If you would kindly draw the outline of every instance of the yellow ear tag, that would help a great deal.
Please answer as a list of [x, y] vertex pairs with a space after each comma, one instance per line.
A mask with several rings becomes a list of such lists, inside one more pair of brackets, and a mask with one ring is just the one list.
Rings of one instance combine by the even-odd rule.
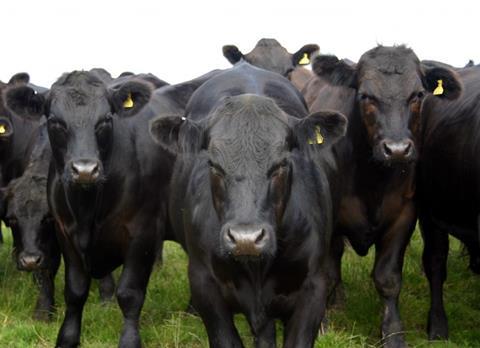
[[437, 81], [438, 85], [433, 92], [433, 95], [442, 95], [444, 92], [443, 85], [443, 81], [441, 80], [439, 80]]
[[134, 105], [133, 99], [132, 98], [131, 93], [129, 93], [127, 99], [125, 99], [123, 103], [123, 107], [126, 109], [132, 108]]
[[324, 141], [324, 139], [322, 135], [321, 136], [320, 128], [321, 127], [317, 126], [315, 128], [315, 139], [308, 139], [308, 144], [312, 145], [315, 144], [322, 144]]
[[6, 125], [1, 124], [0, 127], [0, 135], [3, 134], [4, 134], [8, 131], [7, 130], [5, 126]]
[[308, 65], [310, 62], [309, 58], [307, 53], [304, 53], [304, 54], [300, 61], [299, 60], [299, 65]]

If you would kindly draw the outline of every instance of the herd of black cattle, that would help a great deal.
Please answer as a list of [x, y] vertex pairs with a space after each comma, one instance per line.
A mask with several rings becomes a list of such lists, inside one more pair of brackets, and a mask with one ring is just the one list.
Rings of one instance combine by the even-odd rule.
[[[447, 339], [448, 330], [441, 289], [446, 276], [449, 233], [461, 240], [470, 254], [470, 268], [480, 274], [479, 214], [480, 206], [480, 94], [480, 66], [457, 68], [436, 61], [420, 61], [412, 50], [402, 46], [376, 47], [363, 54], [357, 63], [318, 53], [318, 45], [307, 45], [291, 55], [274, 39], [261, 39], [251, 53], [243, 54], [234, 46], [225, 46], [222, 53], [234, 65], [231, 69], [213, 71], [191, 81], [170, 85], [150, 74], [123, 73], [116, 79], [103, 69], [64, 73], [48, 90], [31, 84], [28, 75], [21, 72], [2, 85], [0, 112], [1, 218], [12, 230], [17, 268], [34, 272], [40, 291], [34, 315], [47, 320], [53, 310], [53, 283], [62, 255], [65, 265], [65, 316], [55, 344], [60, 348], [79, 345], [82, 314], [92, 278], [100, 279], [101, 297], [110, 298], [116, 289], [110, 272], [123, 265], [115, 294], [125, 320], [119, 346], [140, 347], [139, 318], [153, 264], [161, 255], [163, 240], [175, 240], [187, 251], [191, 295], [190, 310], [197, 312], [205, 325], [211, 347], [243, 347], [232, 317], [235, 312], [245, 314], [257, 347], [276, 347], [275, 319], [284, 323], [284, 347], [313, 347], [328, 305], [342, 301], [343, 291], [340, 265], [346, 241], [362, 257], [375, 245], [373, 280], [384, 305], [381, 333], [385, 347], [405, 347], [398, 306], [404, 254], [419, 217], [425, 247], [423, 255], [424, 270], [430, 284], [431, 300], [427, 331], [430, 339]], [[300, 66], [312, 62], [312, 71]]]

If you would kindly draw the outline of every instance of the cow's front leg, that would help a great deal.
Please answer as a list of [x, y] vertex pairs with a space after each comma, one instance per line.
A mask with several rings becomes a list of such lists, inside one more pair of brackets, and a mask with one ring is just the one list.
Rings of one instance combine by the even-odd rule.
[[200, 262], [193, 260], [191, 256], [189, 263], [189, 277], [192, 303], [195, 309], [199, 314], [206, 328], [208, 336], [210, 348], [242, 348], [243, 345], [233, 320], [233, 314], [228, 307], [217, 284], [207, 269], [200, 265]]
[[64, 296], [66, 304], [66, 310], [64, 319], [57, 338], [56, 347], [60, 347], [64, 348], [71, 347], [77, 347], [80, 342], [81, 323], [84, 305], [87, 299], [91, 281], [91, 277], [85, 270], [79, 258], [74, 255], [74, 250], [68, 250], [64, 253], [65, 269], [65, 285]]
[[297, 296], [297, 300], [293, 314], [286, 322], [284, 342], [284, 348], [313, 347], [316, 338], [318, 334], [321, 323], [325, 315], [327, 296], [327, 275], [319, 271], [317, 273], [310, 276], [304, 283], [301, 290]]
[[447, 271], [447, 263], [449, 244], [448, 233], [440, 228], [431, 220], [429, 216], [421, 216], [420, 219], [423, 239], [424, 243], [423, 260], [423, 267], [430, 286], [430, 308], [428, 316], [428, 325], [427, 327], [429, 340], [448, 339], [448, 323], [443, 301], [443, 284], [446, 279]]
[[385, 347], [406, 347], [403, 334], [403, 330], [398, 307], [398, 300], [401, 288], [403, 263], [405, 251], [415, 227], [416, 217], [415, 206], [411, 203], [407, 203], [403, 208], [397, 219], [392, 224], [385, 232], [382, 236], [380, 241], [376, 243], [376, 251], [373, 275], [376, 288], [384, 303], [384, 307], [383, 318], [381, 328], [382, 337]]
[[54, 283], [55, 277], [58, 271], [61, 259], [60, 247], [55, 243], [50, 253], [50, 261], [47, 269], [44, 269], [33, 272], [33, 279], [39, 290], [39, 294], [33, 316], [37, 320], [46, 321], [50, 320], [55, 310], [54, 303], [54, 292], [55, 294]]
[[341, 262], [344, 251], [344, 239], [342, 235], [338, 234], [333, 236], [329, 251], [328, 260], [328, 266], [326, 267], [328, 274], [328, 305], [331, 307], [343, 307], [345, 303], [345, 292], [342, 279], [341, 272]]
[[141, 340], [139, 332], [139, 317], [145, 300], [146, 290], [155, 259], [155, 244], [149, 236], [144, 235], [131, 240], [125, 261], [123, 270], [119, 281], [116, 294], [118, 302], [123, 314], [124, 320], [123, 329], [119, 343], [119, 347], [141, 347]]

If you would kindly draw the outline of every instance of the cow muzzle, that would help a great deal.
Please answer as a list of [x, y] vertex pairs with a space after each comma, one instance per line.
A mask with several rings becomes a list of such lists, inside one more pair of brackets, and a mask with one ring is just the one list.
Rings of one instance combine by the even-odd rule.
[[271, 244], [272, 236], [267, 227], [263, 226], [258, 226], [238, 225], [236, 226], [230, 226], [225, 229], [223, 235], [223, 241], [229, 254], [233, 255], [235, 257], [243, 257], [256, 258], [261, 256], [268, 251]]
[[79, 159], [71, 162], [70, 167], [71, 174], [72, 180], [75, 184], [89, 185], [97, 183], [101, 175], [101, 164], [98, 160], [90, 159]]
[[37, 270], [37, 269], [41, 268], [44, 262], [44, 257], [42, 253], [38, 252], [28, 252], [22, 251], [18, 256], [18, 260], [17, 265], [20, 270], [29, 271]]
[[393, 162], [409, 162], [414, 160], [415, 154], [415, 146], [412, 140], [407, 138], [400, 141], [394, 141], [386, 139], [381, 141], [379, 145], [382, 155], [386, 161]]

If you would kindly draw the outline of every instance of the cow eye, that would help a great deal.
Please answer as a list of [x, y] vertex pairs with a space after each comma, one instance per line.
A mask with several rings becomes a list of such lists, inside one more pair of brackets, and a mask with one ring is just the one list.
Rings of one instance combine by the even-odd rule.
[[48, 121], [48, 126], [51, 130], [65, 132], [67, 131], [67, 127], [64, 121], [58, 118], [54, 117], [55, 118], [50, 118]]
[[363, 102], [368, 102], [370, 103], [378, 101], [376, 99], [376, 98], [370, 95], [362, 93], [361, 92], [358, 96], [358, 99]]
[[10, 217], [6, 217], [6, 221], [9, 227], [15, 226], [18, 222], [17, 218], [13, 216], [8, 216]]
[[417, 92], [417, 93], [416, 97], [421, 100], [422, 99], [424, 98], [425, 94], [425, 92], [421, 91]]
[[112, 119], [110, 115], [105, 116], [105, 117], [98, 121], [95, 127], [95, 131], [98, 133], [103, 131], [106, 130], [111, 127], [112, 123]]

